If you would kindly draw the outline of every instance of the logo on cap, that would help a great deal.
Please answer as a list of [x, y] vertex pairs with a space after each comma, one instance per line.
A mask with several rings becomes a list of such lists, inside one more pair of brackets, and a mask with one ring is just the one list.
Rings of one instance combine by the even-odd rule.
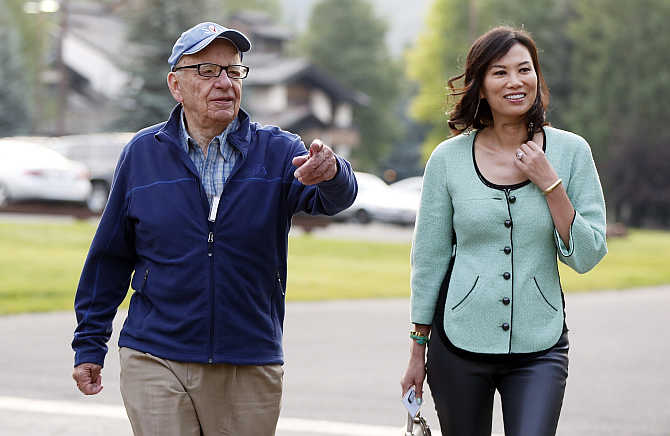
[[217, 30], [215, 25], [209, 25], [208, 28], [209, 31], [213, 33], [216, 33]]

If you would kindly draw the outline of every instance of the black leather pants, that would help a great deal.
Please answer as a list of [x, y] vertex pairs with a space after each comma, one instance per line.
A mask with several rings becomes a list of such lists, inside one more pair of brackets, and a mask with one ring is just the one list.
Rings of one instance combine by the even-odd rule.
[[505, 359], [485, 359], [460, 353], [449, 348], [436, 333], [428, 346], [427, 377], [440, 422], [442, 434], [446, 436], [491, 436], [494, 391], [499, 390], [502, 404], [505, 436], [555, 436], [563, 399], [568, 371], [568, 339], [565, 331], [556, 345], [546, 353], [532, 357]]

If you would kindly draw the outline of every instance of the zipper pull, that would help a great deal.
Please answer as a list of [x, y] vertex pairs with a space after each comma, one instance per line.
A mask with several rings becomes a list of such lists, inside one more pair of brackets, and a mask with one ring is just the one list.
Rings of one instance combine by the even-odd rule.
[[212, 257], [213, 253], [212, 254], [213, 248], [212, 246], [214, 241], [214, 236], [213, 232], [209, 232], [208, 237], [209, 248], [208, 249], [208, 257]]
[[283, 286], [282, 285], [281, 277], [279, 272], [277, 270], [276, 274], [280, 289], [282, 293], [282, 295], [285, 295], [285, 290]]
[[145, 271], [143, 278], [142, 284], [139, 290], [139, 292], [143, 292], [148, 278], [149, 272], [149, 268], [146, 268]]

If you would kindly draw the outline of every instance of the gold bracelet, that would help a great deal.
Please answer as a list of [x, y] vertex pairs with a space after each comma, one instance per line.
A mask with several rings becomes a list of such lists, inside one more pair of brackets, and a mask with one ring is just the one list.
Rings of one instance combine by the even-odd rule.
[[543, 195], [545, 195], [545, 196], [552, 192], [552, 191], [562, 183], [562, 179], [560, 178], [556, 180], [556, 181], [543, 191]]

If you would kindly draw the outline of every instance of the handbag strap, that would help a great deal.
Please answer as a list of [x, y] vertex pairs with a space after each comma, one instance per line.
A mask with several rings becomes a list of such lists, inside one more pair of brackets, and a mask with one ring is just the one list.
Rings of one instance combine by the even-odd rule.
[[430, 428], [425, 420], [418, 411], [416, 417], [412, 417], [408, 412], [407, 417], [407, 424], [405, 436], [415, 436], [414, 429], [414, 425], [417, 424], [421, 427], [422, 433], [423, 436], [431, 436], [431, 432]]
[[407, 417], [406, 434], [412, 435], [414, 420], [411, 414], [407, 413]]

